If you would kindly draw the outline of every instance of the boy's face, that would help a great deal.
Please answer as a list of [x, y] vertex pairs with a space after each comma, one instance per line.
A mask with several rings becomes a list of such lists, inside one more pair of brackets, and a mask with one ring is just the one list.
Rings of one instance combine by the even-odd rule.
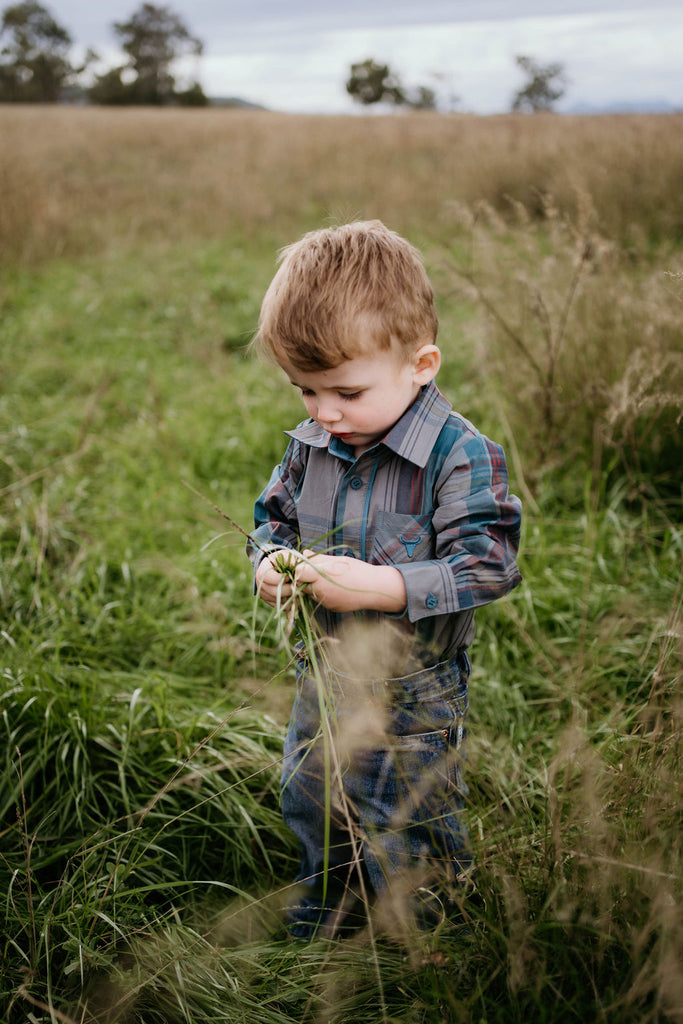
[[295, 387], [299, 388], [308, 413], [319, 425], [351, 446], [357, 456], [383, 437], [413, 403], [423, 385], [432, 380], [438, 370], [440, 359], [439, 350], [433, 345], [425, 345], [417, 348], [409, 360], [395, 348], [356, 357], [328, 370], [302, 371], [283, 362], [282, 367]]

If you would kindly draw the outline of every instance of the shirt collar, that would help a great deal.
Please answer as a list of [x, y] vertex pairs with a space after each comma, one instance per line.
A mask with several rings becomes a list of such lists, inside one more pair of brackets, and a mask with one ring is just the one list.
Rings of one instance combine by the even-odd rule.
[[[380, 442], [395, 453], [422, 468], [426, 465], [439, 435], [452, 410], [450, 403], [440, 392], [435, 384], [432, 382], [422, 388], [415, 401]], [[311, 447], [320, 448], [328, 447], [331, 453], [347, 460], [353, 459], [352, 449], [338, 438], [333, 437], [313, 420], [309, 419], [286, 433], [296, 440]]]

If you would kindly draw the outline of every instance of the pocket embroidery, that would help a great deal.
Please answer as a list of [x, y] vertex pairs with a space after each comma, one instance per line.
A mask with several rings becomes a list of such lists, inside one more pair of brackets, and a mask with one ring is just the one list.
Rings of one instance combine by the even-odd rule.
[[406, 539], [403, 535], [399, 535], [399, 541], [405, 546], [407, 557], [412, 558], [415, 549], [423, 538], [421, 534], [411, 539]]

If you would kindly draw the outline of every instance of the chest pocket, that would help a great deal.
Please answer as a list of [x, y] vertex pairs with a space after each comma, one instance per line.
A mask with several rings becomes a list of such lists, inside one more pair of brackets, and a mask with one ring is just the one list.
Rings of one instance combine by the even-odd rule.
[[397, 564], [434, 558], [434, 541], [430, 514], [417, 516], [381, 511], [376, 513], [373, 541], [369, 560], [375, 564]]

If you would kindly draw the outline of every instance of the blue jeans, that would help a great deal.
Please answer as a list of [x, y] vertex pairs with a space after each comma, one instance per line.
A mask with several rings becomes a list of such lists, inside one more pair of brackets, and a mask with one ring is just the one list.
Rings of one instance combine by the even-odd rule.
[[281, 795], [283, 818], [300, 842], [301, 864], [296, 891], [287, 909], [289, 933], [296, 938], [310, 938], [319, 931], [329, 935], [362, 923], [362, 908], [413, 868], [453, 880], [471, 867], [472, 860], [469, 837], [460, 815], [467, 791], [462, 779], [470, 662], [463, 650], [455, 658], [411, 675], [391, 679], [358, 680], [336, 673], [319, 682], [300, 662], [297, 693], [285, 743]]

